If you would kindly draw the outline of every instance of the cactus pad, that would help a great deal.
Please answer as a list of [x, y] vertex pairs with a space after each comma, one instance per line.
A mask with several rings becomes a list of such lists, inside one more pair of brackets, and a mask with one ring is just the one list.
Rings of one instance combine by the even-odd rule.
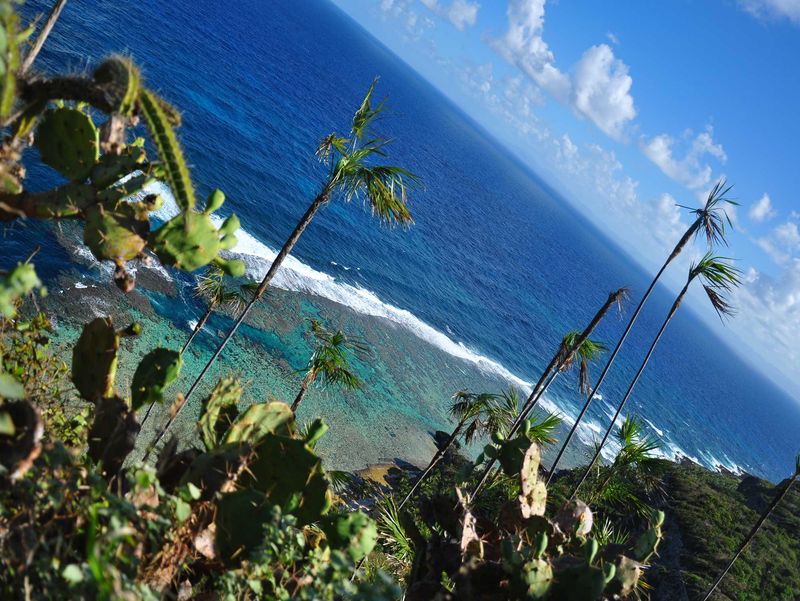
[[83, 398], [88, 401], [97, 402], [102, 398], [112, 396], [117, 366], [120, 337], [114, 330], [111, 318], [98, 317], [86, 325], [73, 349], [72, 376], [73, 383]]
[[362, 512], [354, 512], [330, 517], [323, 522], [322, 529], [325, 533], [328, 543], [331, 548], [345, 551], [353, 561], [357, 562], [371, 552], [377, 541], [377, 528], [375, 522]]
[[238, 382], [232, 378], [226, 378], [220, 380], [210, 394], [203, 402], [203, 411], [198, 423], [202, 439], [207, 450], [210, 451], [218, 447], [219, 443], [238, 414], [237, 405], [241, 399], [242, 389]]
[[67, 179], [81, 181], [87, 178], [99, 156], [99, 134], [90, 116], [77, 109], [67, 108], [60, 108], [46, 111], [37, 131], [36, 144], [40, 152], [43, 162], [56, 169]]
[[522, 578], [524, 582], [526, 595], [525, 599], [543, 599], [548, 593], [553, 580], [553, 570], [550, 564], [544, 559], [534, 559], [522, 565]]
[[[221, 235], [207, 214], [190, 211], [177, 215], [156, 231], [151, 237], [152, 248], [163, 263], [188, 272], [194, 271], [213, 262], [232, 276], [241, 276], [244, 272], [244, 264], [240, 261], [226, 261], [216, 257], [221, 249]], [[223, 234], [225, 238], [233, 234]]]
[[135, 371], [131, 386], [133, 412], [139, 409], [143, 404], [155, 402], [162, 402], [164, 390], [178, 378], [182, 365], [181, 353], [163, 348], [156, 348], [145, 356]]
[[135, 446], [136, 439], [140, 428], [135, 416], [125, 401], [117, 397], [103, 398], [97, 405], [95, 413], [95, 418], [88, 435], [88, 454], [96, 462], [101, 464], [107, 477], [112, 477], [120, 470], [125, 459]]
[[149, 90], [141, 89], [139, 96], [139, 107], [144, 117], [149, 131], [162, 162], [162, 167], [165, 178], [175, 197], [178, 205], [182, 211], [188, 211], [194, 209], [196, 202], [196, 196], [184, 156], [169, 117], [163, 106], [159, 97]]
[[268, 403], [260, 403], [251, 405], [247, 410], [234, 421], [227, 433], [224, 440], [224, 444], [239, 443], [248, 443], [256, 446], [266, 435], [271, 434], [292, 437], [295, 428], [294, 415], [287, 404], [279, 402], [270, 402]]
[[520, 473], [521, 493], [519, 497], [520, 508], [523, 518], [527, 519], [535, 515], [542, 516], [546, 510], [547, 491], [545, 484], [538, 480], [538, 471], [540, 463], [540, 451], [539, 447], [536, 443], [532, 443], [526, 452], [523, 461], [522, 467]]
[[149, 222], [146, 211], [142, 211], [138, 205], [131, 203], [121, 202], [113, 209], [107, 208], [103, 205], [93, 205], [85, 212], [86, 220], [84, 231], [84, 242], [98, 260], [111, 260], [118, 263], [132, 260], [141, 254], [146, 246], [146, 238], [149, 232]]
[[256, 449], [256, 458], [251, 462], [247, 471], [239, 481], [243, 488], [251, 488], [262, 491], [268, 496], [271, 503], [278, 505], [286, 512], [296, 516], [300, 524], [307, 524], [317, 520], [328, 511], [331, 505], [331, 499], [327, 480], [321, 465], [321, 460], [302, 440], [268, 434]]
[[0, 314], [10, 319], [15, 317], [16, 313], [16, 304], [18, 300], [42, 285], [36, 273], [33, 265], [29, 264], [19, 264], [8, 273], [0, 277]]
[[99, 65], [93, 75], [94, 81], [103, 88], [109, 100], [109, 104], [116, 107], [116, 113], [126, 116], [131, 116], [135, 108], [139, 95], [141, 80], [139, 71], [129, 58], [121, 56], [112, 56]]
[[219, 502], [215, 523], [216, 527], [216, 546], [220, 559], [228, 565], [238, 564], [241, 558], [264, 542], [263, 525], [271, 521], [275, 511], [274, 506], [262, 492], [254, 490], [242, 490], [223, 495]]

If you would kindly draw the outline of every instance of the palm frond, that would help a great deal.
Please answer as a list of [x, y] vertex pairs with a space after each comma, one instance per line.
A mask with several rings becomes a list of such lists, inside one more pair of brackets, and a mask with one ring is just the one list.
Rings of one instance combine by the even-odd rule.
[[616, 305], [619, 312], [622, 313], [624, 306], [630, 299], [630, 289], [623, 287], [612, 293]]
[[415, 551], [413, 540], [407, 534], [401, 520], [400, 513], [396, 503], [392, 497], [386, 497], [379, 508], [378, 517], [378, 531], [379, 539], [389, 554], [399, 562], [408, 563], [413, 560]]
[[726, 295], [741, 284], [741, 271], [730, 263], [730, 259], [718, 257], [709, 252], [698, 262], [690, 267], [689, 281], [698, 277], [702, 280], [705, 292], [718, 316], [723, 319], [734, 314], [735, 310]]
[[364, 136], [371, 123], [375, 120], [382, 111], [385, 101], [382, 101], [377, 107], [373, 108], [371, 104], [371, 98], [379, 78], [376, 77], [372, 82], [359, 108], [354, 115], [351, 126], [352, 131], [355, 137], [361, 140]]
[[537, 422], [531, 422], [530, 428], [527, 435], [530, 440], [542, 446], [554, 445], [557, 440], [555, 436], [555, 432], [563, 420], [559, 415], [552, 413], [548, 413], [543, 419]]
[[729, 215], [725, 210], [724, 204], [738, 206], [737, 202], [729, 198], [728, 194], [733, 186], [727, 186], [725, 179], [719, 179], [711, 190], [703, 207], [694, 209], [683, 205], [677, 205], [683, 208], [688, 209], [695, 217], [698, 226], [697, 233], [704, 233], [709, 247], [721, 243], [727, 246], [726, 231], [726, 223], [732, 227], [732, 222]]
[[520, 393], [515, 387], [511, 387], [499, 395], [488, 409], [486, 420], [486, 429], [488, 433], [499, 433], [507, 435], [519, 414], [520, 406]]
[[326, 474], [331, 487], [335, 493], [340, 495], [349, 489], [352, 484], [356, 481], [357, 477], [351, 472], [340, 470], [326, 470]]
[[339, 136], [335, 133], [330, 133], [321, 140], [315, 152], [315, 156], [322, 162], [330, 162], [335, 150], [342, 154], [346, 153], [349, 140]]

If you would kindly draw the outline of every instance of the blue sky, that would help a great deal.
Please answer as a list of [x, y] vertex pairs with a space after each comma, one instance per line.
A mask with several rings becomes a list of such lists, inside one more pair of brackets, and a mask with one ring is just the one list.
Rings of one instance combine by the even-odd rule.
[[[646, 268], [657, 268], [690, 222], [676, 204], [698, 205], [718, 178], [727, 177], [739, 206], [732, 209], [731, 249], [719, 252], [736, 258], [745, 280], [735, 297], [739, 315], [728, 323], [723, 336], [791, 392], [800, 393], [800, 193], [795, 180], [800, 161], [800, 0], [676, 0], [668, 2], [617, 1], [576, 3], [533, 0], [333, 0], [492, 133], [618, 241]], [[723, 328], [699, 294], [690, 300], [695, 310], [718, 330]], [[670, 270], [667, 285], [679, 286], [686, 272], [679, 266]], [[706, 250], [699, 243], [681, 258], [683, 267]]]

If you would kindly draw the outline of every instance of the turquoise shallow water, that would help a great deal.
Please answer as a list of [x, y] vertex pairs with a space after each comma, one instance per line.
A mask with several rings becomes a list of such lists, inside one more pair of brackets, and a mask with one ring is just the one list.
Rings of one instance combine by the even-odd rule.
[[[236, 210], [244, 226], [236, 252], [247, 260], [250, 277], [258, 278], [319, 187], [322, 175], [312, 153], [318, 139], [333, 129], [346, 130], [350, 115], [373, 76], [381, 75], [379, 91], [391, 99], [379, 130], [394, 139], [391, 158], [420, 175], [425, 184], [411, 196], [416, 225], [408, 231], [382, 229], [356, 204], [331, 203], [314, 221], [276, 281], [279, 290], [255, 312], [249, 326], [225, 354], [217, 373], [242, 373], [255, 400], [270, 395], [290, 401], [300, 381], [296, 372], [311, 352], [301, 326], [305, 316], [320, 315], [330, 327], [352, 329], [367, 338], [375, 353], [373, 361], [358, 366], [367, 384], [358, 394], [311, 393], [300, 414], [322, 413], [332, 426], [323, 448], [330, 459], [347, 468], [398, 457], [424, 463], [433, 448], [428, 435], [434, 429], [451, 427], [446, 412], [449, 396], [460, 387], [491, 390], [535, 380], [566, 330], [583, 327], [610, 290], [630, 286], [635, 299], [649, 280], [615, 244], [603, 236], [564, 200], [385, 48], [327, 2], [320, 0], [263, 2], [244, 0], [233, 7], [216, 3], [158, 2], [123, 3], [100, 0], [69, 5], [41, 57], [40, 69], [83, 69], [110, 51], [129, 51], [142, 65], [147, 82], [182, 109], [185, 124], [180, 133], [201, 196], [218, 185], [229, 195], [223, 213]], [[790, 468], [800, 429], [799, 406], [729, 350], [686, 307], [672, 323], [629, 407], [646, 419], [671, 456], [679, 452], [710, 466], [721, 464], [780, 479]], [[3, 246], [9, 261], [26, 255], [34, 243], [43, 244], [38, 263], [51, 288], [54, 311], [85, 319], [92, 313], [140, 313], [148, 322], [144, 339], [133, 343], [132, 359], [153, 341], [178, 347], [203, 309], [190, 295], [191, 277], [180, 274], [151, 275], [149, 293], [122, 298], [116, 291], [90, 287], [108, 281], [108, 272], [80, 257], [84, 289], [59, 280], [72, 264], [59, 239], [77, 240], [81, 235], [72, 228], [29, 223], [7, 230]], [[579, 437], [589, 444], [606, 421], [671, 301], [660, 287], [640, 320]], [[546, 407], [573, 416], [580, 404], [573, 378], [561, 378], [549, 395]], [[215, 318], [186, 363], [185, 379], [197, 372], [225, 318]], [[602, 324], [597, 337], [608, 342], [618, 337], [624, 321], [613, 317]], [[48, 169], [30, 168], [31, 189], [42, 189], [55, 181]], [[191, 437], [192, 404], [179, 419], [183, 438]], [[25, 3], [26, 15], [48, 7], [44, 0]], [[63, 338], [75, 333], [62, 318]]]

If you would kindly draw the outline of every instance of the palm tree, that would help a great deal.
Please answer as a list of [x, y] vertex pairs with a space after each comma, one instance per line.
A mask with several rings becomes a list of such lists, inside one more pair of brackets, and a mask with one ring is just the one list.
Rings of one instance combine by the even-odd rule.
[[[507, 438], [520, 412], [520, 393], [518, 389], [512, 386], [497, 398], [494, 406], [490, 411], [487, 418], [487, 431], [492, 433], [496, 432]], [[563, 420], [556, 414], [549, 413], [540, 421], [532, 424], [527, 435], [530, 440], [542, 446], [547, 446], [555, 443], [554, 431]]]
[[615, 504], [622, 505], [625, 511], [632, 510], [643, 513], [650, 510], [640, 497], [642, 493], [649, 495], [660, 492], [663, 473], [666, 462], [656, 456], [655, 452], [661, 448], [661, 442], [646, 435], [642, 421], [634, 416], [628, 416], [616, 434], [620, 449], [612, 464], [606, 468], [604, 477], [593, 489], [592, 494], [585, 500], [592, 504], [601, 499], [605, 504]]
[[[714, 256], [709, 252], [698, 263], [691, 265], [686, 283], [676, 298], [659, 331], [653, 341], [643, 361], [628, 388], [588, 467], [570, 496], [574, 499], [575, 494], [587, 477], [614, 428], [618, 418], [639, 380], [664, 332], [680, 306], [692, 282], [698, 278], [703, 282], [704, 289], [714, 309], [721, 319], [734, 313], [733, 308], [725, 296], [740, 284], [740, 271], [725, 260]], [[548, 485], [556, 472], [552, 469], [547, 481]]]
[[292, 411], [296, 412], [310, 385], [320, 381], [322, 388], [333, 385], [352, 390], [360, 388], [362, 384], [360, 378], [352, 372], [347, 355], [349, 350], [354, 350], [358, 352], [366, 352], [366, 347], [357, 339], [346, 335], [340, 330], [330, 333], [325, 330], [317, 320], [310, 320], [312, 332], [317, 341], [317, 345], [306, 367], [302, 370], [305, 374], [298, 393], [291, 407]]
[[721, 243], [727, 245], [726, 236], [726, 224], [731, 225], [730, 217], [725, 210], [725, 204], [737, 205], [739, 204], [726, 197], [732, 186], [726, 186], [725, 180], [721, 178], [711, 190], [703, 207], [693, 209], [682, 205], [677, 206], [688, 209], [695, 219], [680, 239], [649, 285], [610, 356], [597, 382], [589, 395], [578, 417], [569, 432], [550, 470], [551, 479], [568, 445], [586, 414], [593, 399], [605, 379], [629, 333], [660, 278], [666, 269], [679, 255], [690, 240], [701, 233], [705, 235], [708, 248]]
[[[217, 310], [226, 310], [235, 315], [240, 311], [255, 292], [255, 282], [246, 282], [235, 288], [228, 287], [225, 282], [225, 272], [215, 265], [210, 265], [204, 275], [200, 276], [195, 284], [193, 294], [197, 298], [205, 300], [208, 304], [204, 314], [194, 327], [191, 334], [180, 350], [180, 355], [184, 354], [197, 335], [202, 329], [212, 313]], [[141, 422], [140, 427], [148, 420], [156, 401], [152, 401], [148, 407]]]
[[[384, 102], [373, 108], [371, 100], [377, 81], [377, 77], [372, 83], [352, 120], [349, 139], [332, 132], [322, 140], [316, 151], [316, 156], [327, 166], [328, 171], [324, 184], [283, 245], [254, 294], [185, 395], [187, 402], [245, 319], [254, 305], [263, 295], [277, 272], [321, 207], [338, 197], [347, 202], [361, 198], [382, 224], [409, 226], [414, 221], [406, 204], [408, 187], [418, 181], [415, 175], [400, 167], [373, 163], [385, 156], [389, 140], [371, 135], [370, 127], [382, 111]], [[151, 449], [156, 446], [177, 416], [175, 413], [167, 422], [151, 445]]]
[[204, 300], [207, 304], [206, 311], [194, 327], [190, 336], [186, 341], [180, 352], [184, 353], [204, 326], [213, 312], [217, 310], [226, 310], [235, 315], [242, 309], [255, 292], [256, 286], [255, 282], [247, 282], [236, 288], [232, 288], [226, 285], [225, 278], [225, 272], [215, 265], [211, 265], [197, 280], [194, 287], [193, 294], [197, 299]]
[[578, 389], [581, 395], [588, 395], [590, 391], [589, 363], [597, 360], [608, 348], [602, 343], [585, 338], [581, 342], [581, 331], [570, 331], [564, 337], [561, 344], [560, 351], [564, 358], [558, 372], [565, 372], [571, 368], [578, 358]]
[[[530, 413], [536, 406], [539, 399], [548, 389], [559, 373], [565, 372], [579, 359], [578, 363], [579, 367], [578, 384], [579, 392], [588, 391], [589, 383], [589, 375], [588, 366], [589, 362], [596, 360], [606, 348], [603, 344], [589, 339], [585, 329], [584, 332], [572, 331], [565, 335], [549, 367], [550, 373], [549, 378], [543, 383], [537, 396], [532, 393], [522, 410], [518, 412], [516, 419], [507, 433], [508, 438], [513, 436]], [[497, 460], [490, 458], [471, 494], [471, 498], [475, 499], [484, 486], [491, 471]], [[612, 305], [619, 302], [624, 289], [609, 295], [609, 299], [590, 325], [591, 330]], [[559, 417], [551, 416], [558, 422], [552, 425], [552, 430], [562, 421]]]
[[492, 433], [491, 428], [499, 428], [504, 423], [502, 419], [492, 415], [497, 407], [497, 395], [486, 393], [477, 394], [466, 391], [458, 391], [452, 398], [450, 412], [458, 421], [456, 426], [444, 444], [438, 449], [427, 467], [418, 478], [408, 493], [398, 506], [400, 510], [410, 499], [439, 462], [460, 437], [469, 445], [479, 434]]
[[774, 510], [782, 501], [788, 493], [794, 483], [800, 476], [800, 454], [798, 454], [796, 460], [795, 470], [793, 475], [789, 478], [781, 492], [773, 500], [768, 507], [762, 514], [747, 536], [740, 545], [727, 565], [717, 578], [714, 583], [703, 598], [703, 601], [708, 601], [720, 583], [744, 550], [749, 545], [764, 523], [770, 516]]

